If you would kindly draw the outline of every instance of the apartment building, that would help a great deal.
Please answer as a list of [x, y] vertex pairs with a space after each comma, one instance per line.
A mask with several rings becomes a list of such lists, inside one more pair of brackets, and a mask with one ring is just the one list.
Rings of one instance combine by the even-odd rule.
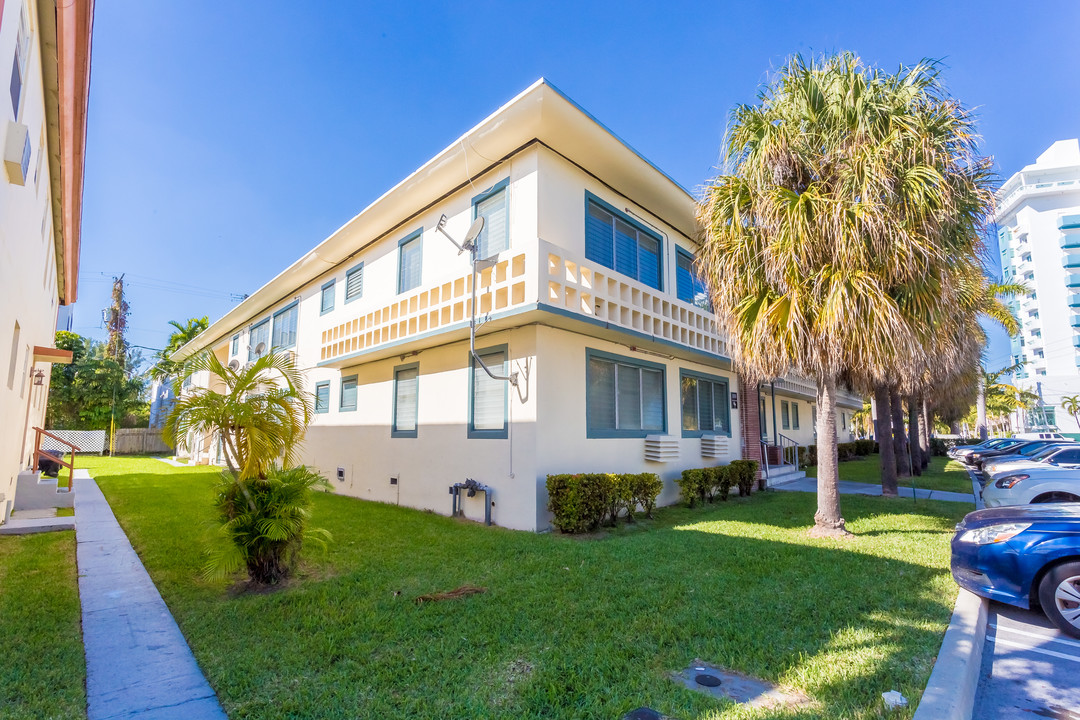
[[0, 418], [0, 523], [6, 520], [13, 506], [17, 475], [28, 466], [34, 438], [31, 428], [43, 423], [52, 362], [70, 362], [70, 354], [54, 349], [58, 309], [76, 302], [77, 290], [84, 153], [93, 3], [89, 0], [74, 0], [59, 4], [54, 0], [0, 0], [0, 64], [8, 91], [0, 96], [0, 146], [3, 150], [3, 173], [0, 179]]
[[1026, 415], [1028, 428], [1054, 427], [1071, 434], [1080, 434], [1076, 421], [1061, 408], [1062, 397], [1080, 393], [1080, 141], [1072, 139], [1056, 142], [1033, 163], [1012, 176], [999, 190], [996, 217], [1004, 281], [1025, 283], [1031, 292], [1010, 301], [1022, 327], [1021, 333], [1012, 340], [1012, 361], [1024, 364], [1016, 376], [1019, 385], [1034, 392], [1041, 392], [1044, 408]]
[[[449, 487], [470, 478], [490, 489], [461, 499], [465, 517], [533, 531], [549, 527], [545, 486], [547, 473], [655, 471], [666, 481], [661, 503], [677, 500], [675, 480], [683, 469], [761, 455], [764, 444], [813, 443], [814, 391], [808, 383], [785, 377], [764, 388], [748, 387], [732, 372], [726, 341], [718, 332], [693, 266], [696, 244], [695, 198], [548, 82], [541, 79], [414, 172], [179, 351], [178, 359], [209, 348], [224, 362], [245, 363], [271, 347], [294, 351], [315, 397], [316, 413], [305, 440], [303, 460], [331, 478], [337, 492], [449, 514], [453, 505]], [[192, 438], [195, 461], [221, 462], [222, 450], [214, 437]], [[478, 216], [486, 221], [478, 237], [476, 285], [470, 255], [458, 249]], [[845, 426], [862, 400], [846, 394], [836, 412]], [[469, 348], [473, 300], [476, 304], [475, 354]]]

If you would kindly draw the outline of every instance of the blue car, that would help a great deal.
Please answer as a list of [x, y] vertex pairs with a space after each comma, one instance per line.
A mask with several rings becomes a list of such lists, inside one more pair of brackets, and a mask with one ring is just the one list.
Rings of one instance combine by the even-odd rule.
[[1052, 503], [992, 508], [972, 512], [958, 525], [952, 543], [951, 571], [955, 581], [962, 587], [978, 595], [1026, 609], [1039, 606], [1050, 621], [1066, 634], [1080, 638], [1080, 503]]

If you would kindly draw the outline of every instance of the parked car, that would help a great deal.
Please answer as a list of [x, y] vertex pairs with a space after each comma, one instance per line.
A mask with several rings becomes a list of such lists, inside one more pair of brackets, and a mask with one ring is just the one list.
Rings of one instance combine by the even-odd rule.
[[[983, 463], [981, 468], [980, 479], [984, 484], [990, 479], [999, 475], [1028, 467], [1037, 467], [1052, 456], [1058, 456], [1059, 451], [1066, 450], [1074, 451], [1080, 449], [1080, 443], [1068, 442], [1070, 443], [1060, 443], [1029, 449], [1013, 455], [1004, 455], [989, 459]], [[1071, 458], [1080, 456], [1073, 452], [1061, 454], [1058, 458], [1058, 464], [1080, 462]]]
[[1023, 608], [1041, 607], [1044, 614], [1064, 633], [1080, 638], [1080, 503], [1060, 503], [979, 510], [969, 514], [957, 525], [952, 544], [951, 570], [955, 581], [962, 587], [978, 595]]
[[963, 461], [969, 455], [977, 450], [1004, 447], [1018, 444], [1023, 441], [1010, 438], [999, 438], [975, 445], [957, 446], [949, 451], [949, 456], [955, 459]]
[[1030, 467], [1005, 473], [984, 484], [982, 491], [983, 503], [988, 507], [1045, 503], [1080, 502], [1080, 463], [1065, 464], [1057, 465], [1040, 463], [1038, 467]]
[[993, 449], [979, 449], [968, 456], [967, 463], [979, 469], [988, 460], [1009, 455], [1037, 452], [1043, 448], [1061, 441], [1041, 440], [1024, 441], [1016, 445]]

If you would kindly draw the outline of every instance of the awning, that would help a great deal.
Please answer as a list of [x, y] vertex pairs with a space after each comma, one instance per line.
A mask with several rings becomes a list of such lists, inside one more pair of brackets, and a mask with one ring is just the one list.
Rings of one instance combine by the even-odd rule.
[[71, 364], [73, 360], [73, 351], [60, 349], [52, 347], [34, 346], [33, 351], [33, 362], [47, 362], [57, 364]]

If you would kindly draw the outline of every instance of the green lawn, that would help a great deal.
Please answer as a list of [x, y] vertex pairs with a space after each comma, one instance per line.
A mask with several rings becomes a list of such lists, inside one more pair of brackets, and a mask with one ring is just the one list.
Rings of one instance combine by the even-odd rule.
[[[946, 457], [932, 457], [930, 465], [921, 475], [914, 478], [916, 488], [956, 492], [972, 493], [972, 486], [967, 471], [963, 465]], [[840, 480], [880, 485], [880, 455], [874, 454], [866, 457], [842, 462], [839, 465]], [[903, 477], [898, 479], [901, 485], [911, 487], [912, 477]], [[816, 477], [817, 470], [816, 466], [807, 469], [807, 476]]]
[[[875, 498], [844, 497], [844, 513], [855, 540], [809, 540], [805, 532], [814, 512], [813, 494], [771, 492], [702, 509], [666, 508], [650, 525], [595, 540], [488, 528], [422, 512], [332, 495], [316, 496], [313, 521], [335, 536], [328, 551], [308, 554], [299, 580], [273, 593], [237, 593], [237, 586], [198, 579], [205, 543], [212, 537], [209, 488], [215, 470], [170, 467], [156, 460], [93, 458], [86, 461], [161, 591], [231, 718], [615, 718], [644, 704], [677, 718], [879, 718], [882, 692], [894, 688], [916, 701], [925, 685], [957, 592], [947, 570], [951, 529], [968, 508], [954, 504], [926, 502], [913, 507]], [[678, 687], [667, 675], [684, 668], [697, 657], [798, 688], [816, 698], [817, 708], [799, 713], [750, 713]], [[466, 584], [485, 586], [489, 592], [459, 600], [415, 605], [415, 596]], [[889, 717], [910, 718], [911, 708]]]
[[81, 639], [81, 621], [76, 569], [74, 531], [0, 537], [0, 716], [6, 720], [24, 719], [31, 720], [85, 718], [85, 664]]

